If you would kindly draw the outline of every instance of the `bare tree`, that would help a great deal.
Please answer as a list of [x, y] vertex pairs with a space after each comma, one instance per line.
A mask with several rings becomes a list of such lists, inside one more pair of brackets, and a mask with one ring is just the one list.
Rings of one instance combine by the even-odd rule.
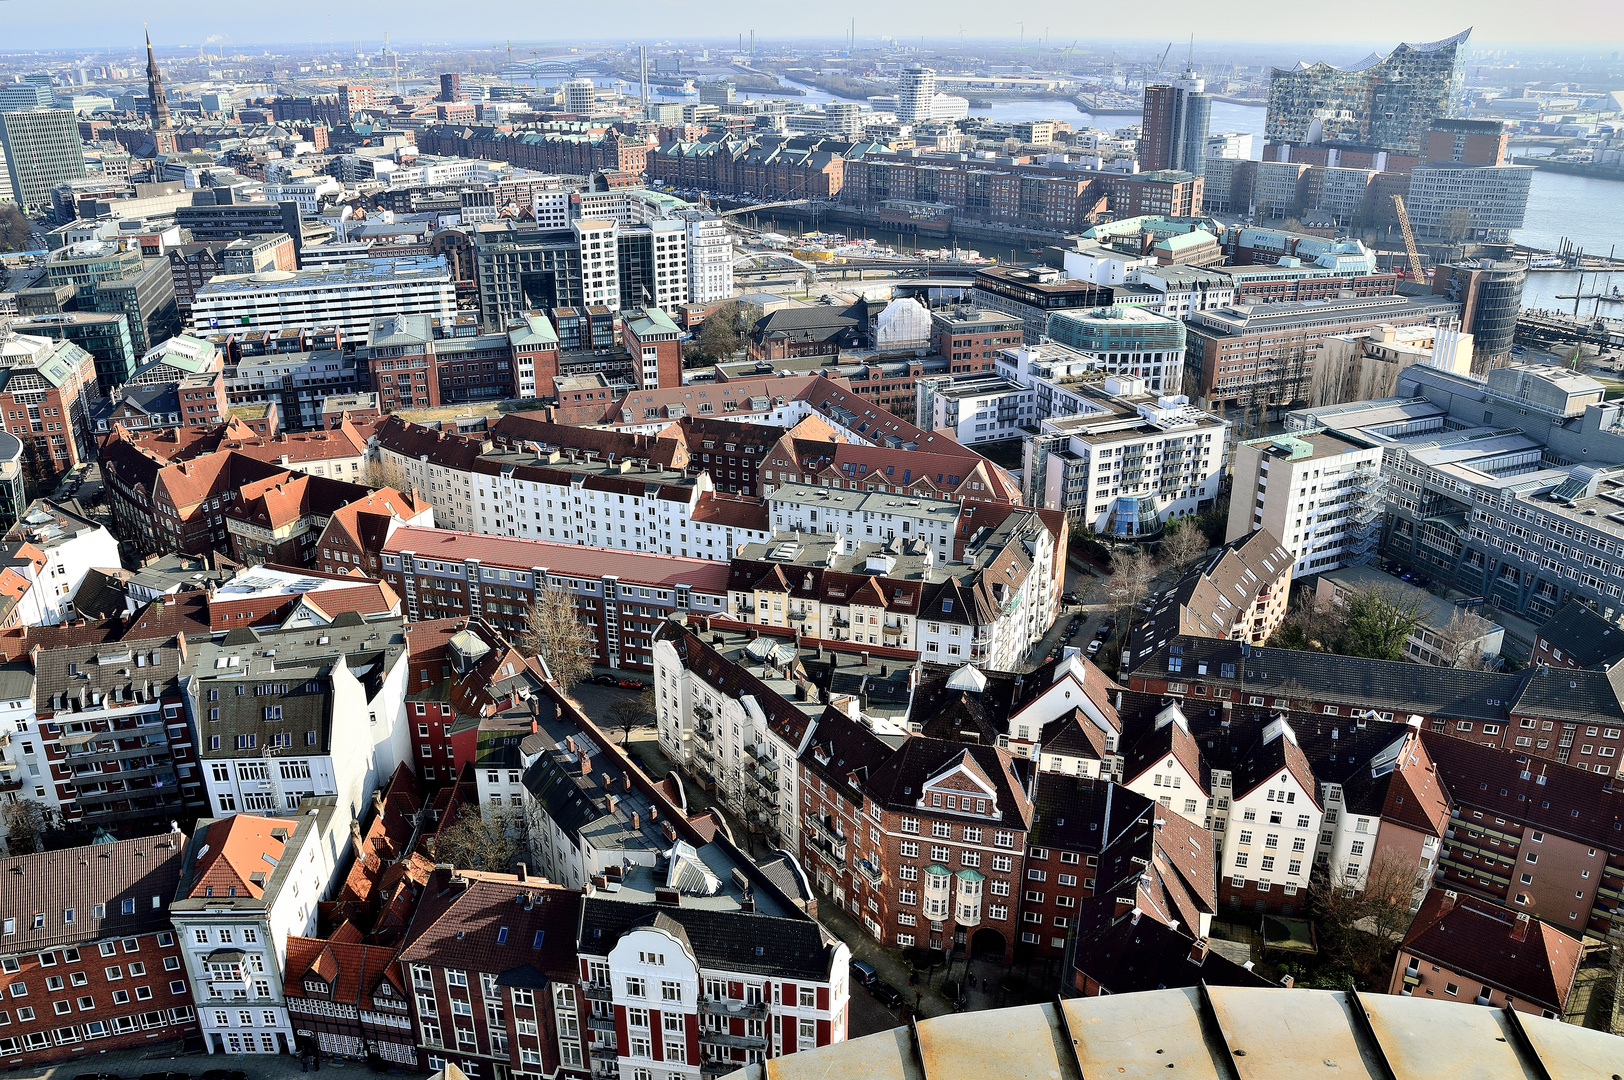
[[527, 612], [520, 642], [526, 652], [542, 657], [557, 686], [565, 692], [588, 676], [592, 668], [593, 638], [591, 630], [578, 618], [571, 596], [562, 589], [538, 584], [535, 597]]
[[496, 872], [507, 872], [523, 851], [515, 836], [518, 823], [509, 815], [493, 808], [487, 815], [482, 815], [477, 807], [469, 806], [464, 808], [455, 822], [434, 837], [431, 844], [433, 856], [437, 861], [448, 863], [460, 868]]
[[1485, 658], [1479, 642], [1492, 628], [1492, 623], [1477, 614], [1457, 609], [1446, 624], [1435, 635], [1439, 666], [1470, 670], [1484, 670], [1492, 658]]
[[1193, 517], [1177, 518], [1169, 525], [1161, 543], [1159, 555], [1164, 564], [1174, 569], [1178, 576], [1182, 576], [1207, 553], [1209, 546], [1207, 537], [1198, 527]]
[[412, 481], [404, 468], [396, 461], [384, 457], [380, 451], [375, 456], [369, 457], [365, 464], [364, 480], [367, 485], [374, 489], [390, 488], [405, 493], [409, 493]]
[[622, 733], [622, 745], [628, 745], [632, 729], [648, 724], [653, 721], [656, 715], [656, 701], [653, 687], [646, 687], [635, 696], [620, 699], [610, 710], [611, 727], [619, 729]]
[[1115, 551], [1111, 555], [1112, 574], [1107, 584], [1107, 596], [1123, 623], [1124, 629], [1134, 609], [1146, 596], [1156, 573], [1156, 566], [1151, 557], [1142, 551], [1136, 550], [1130, 553]]
[[1392, 847], [1383, 847], [1374, 854], [1361, 877], [1357, 867], [1339, 863], [1315, 878], [1310, 888], [1310, 905], [1316, 916], [1321, 937], [1332, 956], [1356, 972], [1369, 986], [1385, 982], [1387, 957], [1412, 922], [1415, 906], [1429, 881], [1407, 855]]
[[32, 799], [18, 798], [0, 805], [0, 822], [5, 826], [6, 842], [9, 853], [14, 856], [34, 853], [43, 850], [44, 835], [57, 825], [56, 811]]

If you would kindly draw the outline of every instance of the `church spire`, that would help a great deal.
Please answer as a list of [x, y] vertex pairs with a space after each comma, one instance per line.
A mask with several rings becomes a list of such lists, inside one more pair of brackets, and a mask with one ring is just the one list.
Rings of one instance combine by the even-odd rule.
[[171, 126], [168, 106], [164, 91], [161, 73], [157, 65], [153, 51], [149, 31], [146, 35], [147, 61], [147, 80], [153, 131], [168, 130]]

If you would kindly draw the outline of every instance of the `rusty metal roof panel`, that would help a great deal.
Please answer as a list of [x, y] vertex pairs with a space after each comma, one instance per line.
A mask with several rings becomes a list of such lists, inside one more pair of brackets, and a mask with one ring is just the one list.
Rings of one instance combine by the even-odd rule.
[[984, 1080], [988, 1077], [1031, 1078], [1035, 1080], [1082, 1080], [1060, 1010], [1050, 1003], [970, 1014], [946, 1015], [917, 1023], [920, 1054], [927, 1080]]
[[1359, 995], [1378, 1045], [1397, 1080], [1478, 1080], [1485, 1077], [1536, 1080], [1541, 1076], [1536, 1066], [1519, 1058], [1516, 1032], [1501, 1010], [1484, 1007], [1463, 1007], [1459, 1003], [1365, 993]]
[[1211, 1046], [1203, 1030], [1198, 988], [1187, 988], [1064, 1000], [1060, 1005], [1085, 1077], [1152, 1078], [1167, 1080], [1169, 1068], [1182, 1080], [1227, 1080], [1229, 1073], [1218, 1059], [1222, 1051]]
[[1331, 1080], [1353, 1080], [1362, 1076], [1378, 1080], [1386, 1075], [1374, 1047], [1365, 1047], [1355, 1035], [1357, 1022], [1341, 992], [1207, 986], [1206, 991], [1230, 1057], [1241, 1080], [1303, 1080], [1312, 1076]]
[[833, 1077], [842, 1080], [926, 1080], [913, 1046], [913, 1037], [909, 1028], [905, 1026], [820, 1048], [817, 1054], [798, 1053], [771, 1059], [731, 1074], [722, 1080], [818, 1080]]
[[1518, 1013], [1508, 1019], [1519, 1026], [1551, 1080], [1610, 1080], [1624, 1073], [1624, 1038], [1551, 1019]]

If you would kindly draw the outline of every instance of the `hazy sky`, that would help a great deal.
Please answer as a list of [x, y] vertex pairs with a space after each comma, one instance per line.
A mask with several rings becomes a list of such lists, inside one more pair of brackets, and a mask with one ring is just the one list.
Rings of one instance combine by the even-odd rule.
[[503, 0], [471, 3], [406, 0], [383, 4], [342, 4], [329, 0], [285, 0], [244, 4], [165, 4], [133, 8], [118, 0], [83, 0], [66, 9], [38, 0], [0, 0], [0, 50], [107, 46], [141, 41], [141, 19], [149, 20], [156, 43], [378, 42], [386, 29], [398, 41], [520, 42], [597, 38], [611, 25], [635, 40], [729, 38], [755, 30], [759, 40], [842, 37], [855, 16], [859, 43], [882, 35], [955, 41], [963, 26], [966, 38], [1017, 38], [1025, 21], [1025, 41], [1034, 44], [1047, 28], [1055, 45], [1115, 38], [1197, 38], [1198, 54], [1203, 41], [1366, 43], [1386, 48], [1397, 41], [1428, 42], [1474, 25], [1474, 42], [1486, 47], [1522, 44], [1575, 43], [1594, 52], [1603, 43], [1624, 43], [1624, 4], [1617, 0], [1432, 0], [1243, 0], [1167, 0], [1163, 3], [1081, 4], [1073, 0], [934, 0], [928, 3], [860, 3], [849, 0], [766, 4], [749, 0], [656, 0], [540, 5]]

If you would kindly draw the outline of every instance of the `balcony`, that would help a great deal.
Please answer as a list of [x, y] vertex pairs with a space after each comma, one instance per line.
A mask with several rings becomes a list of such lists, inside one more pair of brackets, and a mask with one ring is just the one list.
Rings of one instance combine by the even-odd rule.
[[884, 878], [882, 871], [875, 867], [865, 859], [858, 859], [855, 864], [855, 870], [873, 887], [878, 888], [882, 885]]
[[616, 1030], [615, 1020], [608, 1018], [603, 1018], [595, 1016], [589, 1016], [587, 1020], [587, 1025], [590, 1030], [595, 1031], [607, 1032], [613, 1034]]
[[694, 732], [697, 737], [706, 740], [710, 740], [714, 738], [714, 730], [707, 724], [703, 722], [696, 722], [694, 728]]
[[701, 1042], [734, 1049], [765, 1049], [767, 1045], [766, 1035], [756, 1036], [740, 1036], [731, 1034], [701, 1030], [699, 1034]]
[[[767, 1007], [765, 1003], [748, 1004], [740, 1000], [728, 998], [715, 998], [702, 996], [699, 1001], [700, 1013], [730, 1017], [763, 1018], [767, 1015]], [[701, 1038], [707, 1038], [709, 1033], [701, 1032]]]
[[696, 757], [705, 762], [710, 762], [715, 760], [714, 754], [707, 746], [696, 743], [693, 748]]
[[602, 984], [594, 984], [582, 983], [582, 994], [590, 1000], [597, 1000], [608, 1001], [612, 1000], [612, 991], [610, 986]]

